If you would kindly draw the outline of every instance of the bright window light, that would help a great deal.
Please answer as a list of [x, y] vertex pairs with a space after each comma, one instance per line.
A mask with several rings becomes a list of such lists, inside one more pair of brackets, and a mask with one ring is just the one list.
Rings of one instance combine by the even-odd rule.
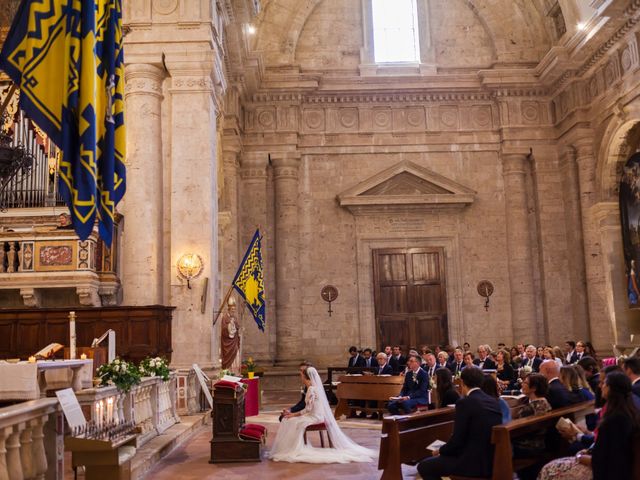
[[372, 0], [375, 63], [404, 62], [418, 62], [420, 57], [419, 48], [419, 37], [417, 21], [417, 9], [416, 0]]

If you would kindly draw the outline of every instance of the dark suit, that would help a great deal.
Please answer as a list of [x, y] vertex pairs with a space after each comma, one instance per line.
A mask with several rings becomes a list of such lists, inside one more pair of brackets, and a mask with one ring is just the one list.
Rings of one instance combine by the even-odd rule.
[[532, 361], [528, 357], [524, 357], [522, 361], [520, 367], [523, 368], [526, 366], [530, 366], [532, 367], [532, 371], [537, 373], [539, 372], [539, 368], [542, 361], [539, 357], [534, 357]]
[[393, 371], [391, 365], [388, 364], [390, 363], [386, 363], [383, 367], [378, 366], [378, 367], [375, 373], [378, 375], [392, 375]]
[[548, 391], [546, 397], [550, 405], [554, 409], [565, 407], [571, 404], [570, 392], [568, 390], [560, 381], [559, 379], [553, 379], [549, 384]]
[[350, 357], [349, 361], [348, 362], [348, 368], [357, 367], [364, 367], [365, 365], [365, 361], [364, 357], [363, 357], [358, 354], [354, 357]]
[[363, 357], [364, 363], [364, 365], [362, 366], [369, 368], [374, 368], [378, 366], [377, 361], [373, 356], [368, 359], [367, 359]]
[[576, 351], [574, 350], [573, 350], [570, 355], [571, 356], [567, 355], [565, 356], [564, 360], [566, 360], [568, 364], [573, 364], [577, 362], [578, 360], [578, 355]]
[[464, 362], [462, 361], [459, 363], [455, 361], [454, 362], [450, 362], [447, 366], [447, 367], [451, 372], [454, 377], [462, 371], [462, 370], [465, 366]]
[[427, 374], [423, 369], [419, 368], [416, 375], [416, 381], [413, 381], [414, 373], [410, 371], [405, 374], [403, 386], [399, 396], [408, 396], [410, 399], [403, 401], [391, 401], [388, 406], [390, 413], [396, 416], [402, 410], [406, 413], [410, 412], [419, 405], [428, 405], [428, 395], [427, 391], [429, 383], [429, 379]]
[[427, 374], [430, 378], [431, 377], [434, 375], [435, 375], [435, 371], [439, 368], [437, 364], [432, 367], [430, 367], [426, 364], [425, 364], [420, 367], [427, 373]]
[[[307, 387], [305, 386], [301, 394], [301, 398], [298, 403], [297, 403], [289, 409], [291, 413], [295, 413], [300, 411], [304, 409], [306, 406], [306, 399]], [[282, 421], [283, 415], [279, 415], [279, 421]]]
[[401, 373], [405, 369], [407, 361], [406, 357], [400, 355], [398, 359], [396, 356], [392, 355], [389, 360], [389, 364], [391, 365], [394, 375], [397, 375]]
[[486, 394], [480, 390], [474, 390], [469, 395], [457, 401], [456, 406], [453, 435], [447, 443], [440, 448], [440, 455], [423, 460], [418, 466], [418, 471], [424, 480], [432, 480], [439, 479], [443, 476], [457, 475], [479, 477], [490, 477], [492, 473], [493, 449], [491, 442], [492, 427], [502, 423], [502, 414], [498, 400]]
[[478, 366], [484, 370], [489, 370], [496, 369], [496, 365], [494, 361], [489, 357], [486, 357], [483, 363], [483, 367], [480, 367], [481, 359], [477, 358], [473, 360], [474, 365]]
[[636, 395], [640, 397], [640, 380], [638, 380], [634, 382], [632, 385], [632, 392]]

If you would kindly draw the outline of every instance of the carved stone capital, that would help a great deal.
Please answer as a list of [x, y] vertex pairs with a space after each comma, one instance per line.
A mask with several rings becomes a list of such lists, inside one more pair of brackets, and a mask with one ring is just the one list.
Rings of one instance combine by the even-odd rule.
[[125, 95], [150, 95], [162, 98], [162, 82], [165, 76], [165, 72], [161, 69], [151, 64], [130, 64], [125, 66]]
[[98, 292], [100, 297], [102, 306], [114, 306], [118, 305], [118, 297], [119, 285], [104, 285], [99, 288]]
[[39, 308], [41, 305], [41, 295], [40, 291], [34, 288], [20, 288], [20, 294], [23, 300], [24, 305], [28, 307], [35, 308]]
[[276, 180], [280, 178], [297, 178], [300, 162], [300, 154], [296, 152], [279, 152], [270, 155], [274, 171], [274, 177]]
[[239, 152], [234, 150], [223, 150], [222, 154], [223, 158], [223, 164], [226, 171], [232, 172], [236, 172], [240, 165], [239, 158]]
[[590, 159], [594, 156], [594, 151], [593, 138], [581, 138], [572, 143], [576, 151], [576, 160], [580, 163], [586, 159]]
[[266, 169], [269, 157], [266, 152], [246, 152], [242, 155], [241, 164], [241, 174], [243, 179], [260, 178], [266, 178]]
[[529, 156], [525, 154], [502, 154], [503, 172], [503, 176], [512, 175], [525, 175], [527, 171], [527, 164], [529, 160]]

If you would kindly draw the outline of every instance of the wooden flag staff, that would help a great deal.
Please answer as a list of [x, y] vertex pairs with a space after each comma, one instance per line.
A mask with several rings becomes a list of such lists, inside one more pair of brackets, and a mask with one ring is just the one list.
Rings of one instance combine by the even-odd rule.
[[234, 286], [230, 286], [224, 298], [215, 318], [213, 322], [214, 327], [219, 319], [219, 318], [222, 313], [225, 306], [232, 292]]

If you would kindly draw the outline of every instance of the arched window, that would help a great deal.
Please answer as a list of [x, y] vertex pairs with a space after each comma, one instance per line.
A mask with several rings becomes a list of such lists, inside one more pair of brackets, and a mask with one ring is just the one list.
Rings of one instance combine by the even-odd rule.
[[374, 55], [375, 63], [414, 62], [420, 62], [419, 35], [417, 17], [417, 0], [371, 0], [373, 27]]

